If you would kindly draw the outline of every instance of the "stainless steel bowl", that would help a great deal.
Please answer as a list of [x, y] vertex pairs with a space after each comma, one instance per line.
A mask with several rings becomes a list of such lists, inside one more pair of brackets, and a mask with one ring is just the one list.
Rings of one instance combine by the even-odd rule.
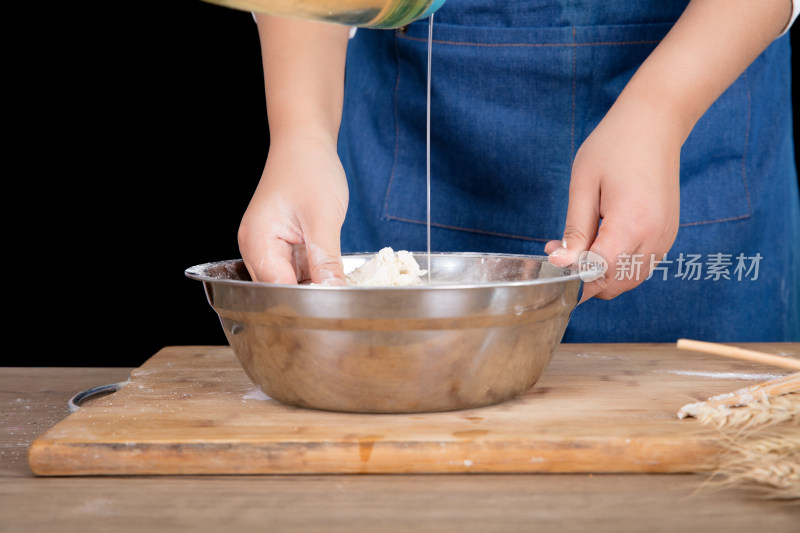
[[[248, 377], [272, 398], [296, 406], [344, 412], [395, 413], [446, 411], [491, 405], [514, 398], [534, 385], [548, 364], [576, 303], [581, 281], [577, 267], [562, 268], [551, 265], [546, 257], [471, 253], [431, 254], [431, 284], [408, 287], [335, 287], [316, 285], [278, 285], [252, 282], [241, 260], [208, 263], [187, 269], [186, 276], [203, 282], [209, 302], [219, 316], [226, 336]], [[344, 255], [345, 272], [352, 270], [374, 255]], [[427, 267], [426, 253], [415, 254], [423, 269]]]

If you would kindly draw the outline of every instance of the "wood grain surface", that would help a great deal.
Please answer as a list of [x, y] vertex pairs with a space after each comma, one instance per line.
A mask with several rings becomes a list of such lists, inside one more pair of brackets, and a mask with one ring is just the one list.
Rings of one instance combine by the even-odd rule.
[[[482, 409], [415, 415], [370, 415], [326, 412], [290, 407], [266, 398], [249, 382], [228, 347], [172, 347], [162, 350], [130, 375], [130, 383], [117, 393], [93, 401], [36, 439], [30, 449], [30, 466], [37, 475], [159, 474], [482, 473], [675, 473], [713, 470], [721, 446], [717, 434], [692, 420], [677, 420], [676, 413], [682, 405], [786, 373], [764, 365], [681, 352], [671, 345], [572, 345], [561, 345], [541, 380], [527, 394], [513, 401]], [[798, 356], [798, 345], [779, 345], [778, 354]]]
[[[83, 532], [101, 529], [122, 532], [154, 531], [249, 532], [256, 530], [318, 532], [360, 531], [469, 532], [503, 531], [572, 532], [702, 532], [751, 533], [758, 530], [779, 533], [796, 531], [800, 508], [788, 502], [763, 500], [758, 492], [737, 488], [721, 490], [709, 486], [704, 475], [628, 474], [336, 475], [129, 476], [37, 477], [28, 468], [27, 451], [33, 439], [67, 415], [67, 400], [75, 393], [98, 384], [122, 381], [131, 373], [127, 368], [0, 368], [0, 532]], [[753, 348], [777, 352], [797, 349], [790, 345], [760, 344]], [[599, 345], [595, 351], [605, 354]]]

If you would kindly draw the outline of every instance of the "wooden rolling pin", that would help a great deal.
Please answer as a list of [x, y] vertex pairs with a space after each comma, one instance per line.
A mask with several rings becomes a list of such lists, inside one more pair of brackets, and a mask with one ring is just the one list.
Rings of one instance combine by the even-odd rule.
[[714, 343], [684, 339], [677, 340], [677, 348], [681, 350], [693, 351], [707, 353], [732, 358], [766, 364], [791, 370], [800, 371], [800, 360], [789, 357], [780, 356]]

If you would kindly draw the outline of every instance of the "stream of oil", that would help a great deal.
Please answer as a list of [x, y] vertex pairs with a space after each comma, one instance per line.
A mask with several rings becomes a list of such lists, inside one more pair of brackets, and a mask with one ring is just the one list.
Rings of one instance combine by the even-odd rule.
[[426, 219], [427, 241], [427, 279], [429, 285], [431, 282], [431, 188], [430, 141], [431, 95], [431, 70], [433, 19], [433, 13], [429, 18], [429, 24], [427, 68], [427, 97], [426, 120]]

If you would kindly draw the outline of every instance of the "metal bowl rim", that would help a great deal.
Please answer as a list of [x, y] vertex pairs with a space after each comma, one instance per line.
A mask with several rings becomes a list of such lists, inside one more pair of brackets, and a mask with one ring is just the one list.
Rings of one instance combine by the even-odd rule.
[[[209, 283], [232, 285], [253, 286], [285, 290], [317, 290], [343, 292], [358, 291], [409, 290], [418, 291], [491, 288], [542, 285], [567, 282], [582, 279], [581, 275], [587, 273], [576, 270], [571, 274], [558, 277], [516, 281], [506, 281], [469, 284], [457, 284], [394, 286], [334, 286], [318, 284], [283, 284], [216, 278], [202, 275], [198, 272], [220, 265], [241, 262], [243, 259], [230, 259], [199, 264], [185, 269], [184, 274], [191, 279]], [[538, 255], [466, 252], [443, 252], [430, 254], [434, 256], [471, 257], [502, 258], [514, 258], [548, 260], [547, 256]], [[375, 253], [354, 253], [343, 254], [342, 258], [374, 257]], [[426, 256], [428, 252], [411, 252], [416, 256], [420, 255]], [[595, 268], [591, 267], [590, 273], [594, 272]], [[575, 267], [562, 267], [567, 270]]]

